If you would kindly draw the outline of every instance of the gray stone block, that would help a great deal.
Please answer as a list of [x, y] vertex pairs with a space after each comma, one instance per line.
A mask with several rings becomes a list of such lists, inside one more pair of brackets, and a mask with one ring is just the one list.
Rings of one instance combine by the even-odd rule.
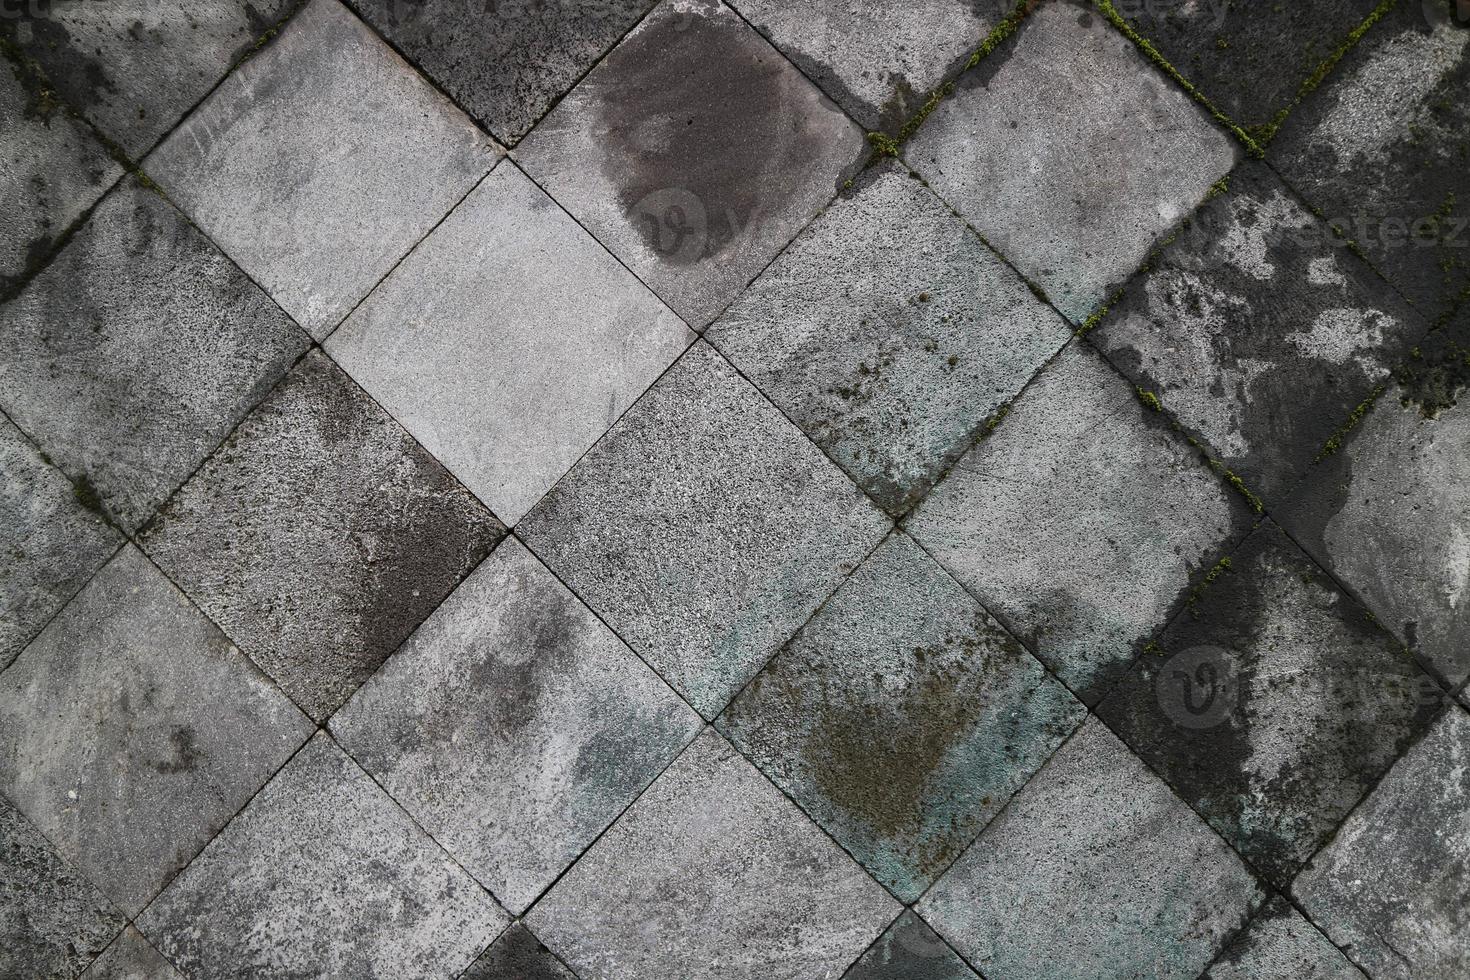
[[844, 976], [842, 980], [978, 980], [977, 976], [949, 946], [920, 918], [911, 911], [905, 911]]
[[181, 975], [159, 955], [141, 934], [129, 926], [88, 969], [82, 976], [81, 980], [182, 980]]
[[1242, 935], [1237, 937], [1200, 980], [1366, 980], [1365, 975], [1283, 898], [1277, 897], [1270, 900]]
[[461, 976], [460, 980], [577, 980], [576, 976], [522, 924], [516, 923], [508, 928], [484, 954]]

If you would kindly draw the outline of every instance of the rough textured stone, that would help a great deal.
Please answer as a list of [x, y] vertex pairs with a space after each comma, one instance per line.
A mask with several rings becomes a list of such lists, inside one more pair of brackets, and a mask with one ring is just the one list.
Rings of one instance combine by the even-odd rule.
[[757, 33], [718, 0], [668, 0], [653, 11], [523, 140], [516, 155], [531, 175], [697, 330], [707, 325], [831, 198], [865, 155], [863, 133]]
[[72, 980], [108, 945], [126, 923], [126, 916], [111, 905], [103, 894], [65, 862], [43, 835], [6, 801], [0, 797], [0, 912], [0, 976], [40, 980]]
[[703, 734], [532, 911], [528, 925], [581, 976], [613, 980], [659, 976], [687, 978], [770, 978], [774, 980], [838, 976], [900, 911], [894, 902], [716, 733]]
[[911, 911], [905, 911], [844, 976], [844, 980], [978, 980], [977, 976], [943, 940], [921, 919]]
[[916, 910], [985, 975], [1019, 980], [1145, 978], [1195, 978], [1214, 957], [1227, 934], [1240, 927], [1264, 896], [1240, 859], [1134, 757], [1099, 721], [1093, 719], [1043, 768], [919, 904]]
[[105, 199], [56, 260], [14, 300], [0, 309], [0, 406], [92, 497], [127, 530], [136, 530], [220, 443], [245, 414], [268, 393], [310, 341], [275, 304], [166, 201], [131, 178]]
[[0, 551], [5, 560], [0, 565], [0, 671], [13, 660], [38, 631], [73, 597], [123, 540], [101, 516], [83, 506], [74, 487], [53, 467], [47, 464], [28, 440], [6, 419], [0, 416], [0, 470], [6, 477], [0, 484]]
[[1445, 311], [1455, 297], [1470, 297], [1470, 200], [1465, 177], [1470, 158], [1470, 11], [1460, 5], [1462, 22], [1450, 17], [1449, 0], [1407, 0], [1396, 5], [1341, 62], [1325, 86], [1291, 115], [1271, 149], [1271, 158], [1289, 182], [1364, 249], [1369, 258], [1432, 319]]
[[1070, 335], [1066, 325], [935, 196], [896, 163], [882, 167], [853, 197], [841, 200], [809, 227], [707, 332], [710, 339], [888, 511], [900, 514], [926, 493], [936, 477], [968, 448], [990, 414], [1011, 398]]
[[1039, 6], [1024, 23], [1018, 38], [962, 77], [954, 95], [939, 105], [908, 145], [905, 156], [996, 248], [1046, 291], [1062, 314], [1080, 323], [1142, 264], [1157, 237], [1190, 213], [1240, 156], [1236, 144], [1184, 93], [1150, 65], [1128, 40], [1087, 7], [1070, 0], [1058, 0]]
[[1134, 649], [1164, 624], [1190, 580], [1244, 525], [1247, 511], [1201, 463], [1197, 453], [1138, 402], [1126, 384], [1086, 347], [1073, 345], [1029, 387], [994, 433], [964, 456], [907, 523], [911, 534], [1036, 653], [1084, 700], [1094, 704], [1131, 661]]
[[1382, 381], [1429, 325], [1358, 257], [1346, 249], [1326, 224], [1306, 211], [1266, 167], [1250, 164], [1233, 173], [1228, 192], [1205, 206], [1089, 337], [1139, 386], [1156, 394], [1181, 421], [1203, 437], [1223, 461], [1269, 501], [1280, 501], [1367, 392]]
[[1244, 933], [1233, 942], [1200, 980], [1366, 980], [1365, 976], [1313, 926], [1284, 899], [1277, 897], [1268, 902]]
[[510, 538], [455, 591], [333, 721], [332, 729], [347, 750], [471, 873], [514, 913], [520, 913], [611, 823], [699, 731], [701, 719], [514, 538]]
[[316, 720], [330, 716], [489, 551], [505, 529], [321, 353], [309, 354], [170, 502], [142, 538], [143, 546], [200, 606]]
[[514, 524], [694, 339], [679, 319], [511, 163], [498, 167], [394, 272], [328, 341], [327, 348], [338, 362], [506, 523]]
[[1254, 865], [1284, 886], [1425, 726], [1443, 701], [1440, 689], [1362, 607], [1343, 594], [1274, 524], [1266, 523], [1247, 539], [1184, 615], [1179, 616], [1098, 710], [1103, 719]]
[[958, 71], [1013, 5], [1003, 0], [912, 0], [856, 4], [832, 0], [734, 0], [734, 6], [865, 128], [895, 132], [924, 105], [930, 93]]
[[914, 902], [1081, 722], [1086, 710], [975, 603], [964, 590], [903, 534], [894, 534], [877, 549], [728, 708], [719, 725], [732, 741], [903, 902]]
[[83, 974], [82, 980], [182, 980], [181, 975], [166, 962], [141, 934], [129, 926]]
[[1470, 974], [1470, 926], [1467, 922], [1465, 896], [1470, 893], [1470, 714], [1452, 705], [1425, 738], [1401, 760], [1294, 884], [1293, 892], [1308, 915], [1371, 976], [1380, 980], [1450, 980]]
[[119, 907], [133, 917], [251, 797], [311, 733], [309, 721], [131, 545], [110, 562], [0, 677], [0, 789]]
[[576, 976], [569, 970], [523, 925], [516, 923], [506, 930], [496, 941], [462, 976], [459, 980], [577, 980]]
[[497, 150], [481, 132], [337, 0], [312, 0], [273, 42], [235, 72], [146, 159], [145, 168], [192, 218], [314, 337], [324, 338], [397, 262], [490, 170]]
[[518, 141], [566, 91], [644, 15], [655, 0], [512, 0], [487, 4], [450, 0], [355, 0], [356, 9], [483, 125], [503, 141]]
[[507, 923], [507, 915], [325, 735], [317, 734], [138, 919], [138, 927], [164, 955], [190, 976], [249, 976], [272, 980], [308, 976], [381, 977], [458, 975]]
[[706, 717], [714, 717], [883, 536], [890, 525], [850, 482], [713, 350], [703, 343], [691, 349], [523, 521], [518, 532], [531, 549]]

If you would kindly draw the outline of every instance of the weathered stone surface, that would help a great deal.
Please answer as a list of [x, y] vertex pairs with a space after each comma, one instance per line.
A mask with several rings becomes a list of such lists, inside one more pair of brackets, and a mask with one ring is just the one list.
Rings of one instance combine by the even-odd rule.
[[1183, 423], [1200, 434], [1222, 460], [1270, 502], [1280, 502], [1342, 422], [1430, 326], [1332, 232], [1329, 226], [1309, 213], [1264, 165], [1249, 164], [1232, 174], [1228, 192], [1207, 204], [1089, 336], [1139, 386], [1154, 393]]
[[844, 980], [978, 980], [977, 976], [943, 940], [921, 919], [911, 911], [905, 911], [844, 976]]
[[127, 530], [136, 530], [219, 444], [246, 413], [266, 395], [310, 341], [273, 302], [166, 201], [131, 178], [108, 196], [54, 262], [0, 311], [0, 405], [66, 473]]
[[896, 903], [715, 732], [701, 736], [534, 908], [528, 925], [580, 976], [620, 980], [653, 976], [780, 980], [839, 975], [900, 911]]
[[0, 470], [5, 477], [0, 486], [0, 576], [0, 671], [4, 668], [83, 585], [116, 549], [123, 539], [100, 515], [87, 509], [78, 498], [77, 490], [53, 467], [47, 464], [28, 440], [6, 419], [0, 416]]
[[923, 496], [938, 475], [967, 449], [991, 413], [1011, 398], [1070, 335], [1067, 326], [935, 196], [896, 163], [884, 166], [851, 197], [842, 199], [808, 228], [707, 332], [710, 339], [888, 511], [900, 514]]
[[517, 923], [508, 928], [496, 941], [462, 976], [459, 980], [577, 980], [576, 976], [569, 970], [523, 924]]
[[1069, 0], [1041, 4], [1026, 20], [1017, 39], [961, 77], [957, 91], [937, 108], [908, 145], [905, 156], [962, 215], [1023, 273], [1041, 286], [1064, 315], [1079, 324], [1142, 264], [1156, 239], [1191, 212], [1240, 156], [1236, 144], [1189, 98], [1145, 60], [1131, 43], [1088, 7]]
[[1278, 897], [1269, 901], [1243, 934], [1233, 942], [1200, 980], [1366, 980], [1365, 976], [1310, 923], [1285, 900]]
[[145, 161], [145, 168], [199, 226], [315, 338], [324, 338], [397, 262], [491, 169], [497, 150], [479, 130], [337, 0], [311, 0], [274, 41], [227, 78]]
[[1133, 756], [1100, 722], [1093, 718], [1057, 753], [915, 908], [984, 975], [1021, 980], [1139, 978], [1195, 978], [1214, 957], [1227, 934], [1240, 927], [1264, 895], [1238, 857]]
[[1164, 624], [1193, 575], [1212, 562], [1231, 536], [1244, 531], [1247, 510], [1202, 464], [1197, 453], [1138, 402], [1124, 381], [1084, 345], [1069, 347], [1023, 394], [993, 434], [963, 457], [908, 521], [909, 531], [994, 614], [1035, 651], [1080, 698], [1093, 704], [1124, 671], [1138, 646]]
[[522, 142], [516, 154], [531, 176], [697, 330], [706, 326], [830, 199], [867, 153], [863, 133], [757, 33], [718, 0], [667, 0], [642, 21]]
[[1001, 0], [908, 0], [902, 3], [843, 3], [825, 0], [734, 0], [733, 6], [864, 127], [895, 132], [924, 105], [930, 93], [959, 71], [989, 33], [1015, 5]]
[[181, 975], [159, 955], [141, 934], [129, 926], [83, 974], [82, 980], [182, 980]]
[[122, 170], [86, 126], [48, 96], [47, 82], [13, 60], [8, 51], [0, 51], [0, 157], [6, 165], [0, 169], [0, 212], [7, 216], [0, 228], [0, 297], [12, 290], [25, 276], [38, 268], [62, 236], [121, 175]]
[[890, 525], [856, 488], [707, 344], [694, 346], [520, 524], [520, 537], [600, 616], [706, 717], [714, 717], [884, 535]]
[[128, 920], [88, 881], [65, 862], [43, 835], [6, 801], [0, 797], [0, 911], [0, 976], [43, 980], [72, 980], [111, 942]]
[[507, 915], [325, 734], [316, 735], [137, 920], [138, 927], [168, 959], [189, 976], [251, 976], [270, 980], [308, 976], [394, 977], [419, 975], [457, 976], [507, 923]]
[[1307, 914], [1371, 976], [1380, 980], [1450, 980], [1470, 974], [1470, 926], [1467, 922], [1465, 896], [1470, 893], [1470, 714], [1452, 705], [1424, 739], [1399, 762], [1293, 885], [1293, 893]]
[[510, 538], [463, 583], [332, 721], [332, 730], [349, 753], [474, 876], [514, 913], [520, 913], [609, 825], [700, 730], [701, 719], [514, 538]]
[[392, 274], [326, 343], [333, 357], [426, 447], [507, 523], [514, 524], [694, 339], [678, 318], [511, 163], [499, 166]]
[[1455, 298], [1470, 298], [1470, 200], [1465, 175], [1470, 162], [1470, 12], [1460, 3], [1460, 21], [1450, 15], [1451, 0], [1407, 0], [1394, 6], [1337, 67], [1325, 86], [1290, 116], [1271, 150], [1271, 160], [1291, 184], [1362, 247], [1372, 262], [1432, 319], [1446, 311]]
[[959, 585], [900, 532], [887, 539], [782, 650], [721, 717], [720, 726], [732, 742], [903, 902], [915, 901], [1083, 720], [1086, 710], [987, 615]]
[[173, 874], [185, 865], [308, 737], [312, 728], [305, 717], [131, 545], [111, 561], [0, 677], [0, 790], [129, 916], [135, 916]]
[[452, 0], [356, 0], [357, 10], [500, 140], [518, 141], [553, 104], [648, 11], [655, 0], [515, 0], [489, 5]]
[[1268, 522], [1247, 539], [1191, 604], [1099, 708], [1099, 715], [1255, 866], [1284, 887], [1425, 726], [1442, 703], [1442, 692], [1406, 652], [1273, 524]]
[[169, 503], [142, 537], [143, 546], [198, 604], [317, 721], [333, 713], [489, 551], [505, 531], [495, 518], [321, 353], [309, 354]]

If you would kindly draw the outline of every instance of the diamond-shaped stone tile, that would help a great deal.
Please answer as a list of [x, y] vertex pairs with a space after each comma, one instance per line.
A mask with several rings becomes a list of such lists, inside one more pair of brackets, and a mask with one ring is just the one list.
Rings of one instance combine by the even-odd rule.
[[646, 977], [799, 979], [838, 976], [896, 916], [899, 906], [716, 733], [702, 735], [530, 912], [529, 925], [579, 976], [620, 980]]
[[1342, 422], [1427, 329], [1429, 324], [1331, 232], [1330, 227], [1310, 214], [1266, 167], [1250, 164], [1233, 173], [1228, 192], [1205, 206], [1089, 337], [1139, 386], [1154, 393], [1184, 423], [1201, 434], [1221, 458], [1269, 501], [1281, 500]]
[[[1271, 159], [1288, 181], [1362, 247], [1372, 262], [1432, 319], [1445, 311], [1456, 297], [1470, 297], [1470, 199], [1464, 174], [1470, 163], [1470, 13], [1459, 0], [1423, 0], [1396, 4], [1342, 61], [1324, 86], [1290, 116], [1271, 150]], [[1451, 3], [1459, 4], [1460, 21], [1451, 16]]]
[[694, 339], [680, 320], [511, 163], [498, 167], [393, 273], [326, 343], [334, 358], [506, 523], [514, 524]]
[[707, 344], [694, 346], [523, 521], [518, 532], [536, 554], [706, 717], [715, 716], [884, 535], [890, 524], [842, 474]]
[[719, 724], [732, 741], [902, 901], [914, 902], [1081, 722], [1086, 710], [978, 606], [960, 586], [902, 534], [894, 534], [878, 548], [727, 709]]
[[325, 734], [316, 735], [136, 921], [139, 928], [167, 958], [189, 976], [247, 976], [282, 980], [305, 976], [362, 977], [457, 976], [508, 922], [506, 914]]
[[1299, 877], [1291, 890], [1306, 913], [1375, 980], [1447, 980], [1470, 975], [1470, 926], [1466, 917], [1466, 896], [1470, 894], [1470, 714], [1452, 705], [1426, 736], [1389, 773], [1328, 846]]
[[100, 515], [84, 506], [76, 489], [54, 467], [49, 465], [9, 420], [0, 416], [0, 470], [6, 477], [0, 484], [0, 580], [0, 669], [4, 668], [110, 556], [123, 540]]
[[905, 911], [843, 977], [847, 980], [978, 980], [977, 976], [949, 946], [920, 918], [911, 911]]
[[0, 977], [72, 980], [113, 940], [128, 920], [85, 877], [69, 866], [39, 831], [20, 813], [0, 796], [0, 910]]
[[124, 911], [133, 916], [234, 815], [311, 733], [309, 721], [133, 547], [129, 546], [111, 561], [0, 677], [0, 790]]
[[1214, 957], [1226, 936], [1241, 926], [1264, 895], [1240, 859], [1127, 750], [1098, 720], [1090, 720], [1019, 794], [917, 906], [917, 911], [986, 976], [1020, 980], [1049, 980], [1053, 978], [1195, 978]]
[[1366, 980], [1365, 976], [1309, 922], [1284, 899], [1278, 897], [1270, 900], [1242, 935], [1236, 938], [1200, 980]]
[[511, 910], [523, 912], [699, 731], [701, 719], [514, 538], [510, 538], [463, 583], [332, 721], [332, 730], [347, 751], [472, 874]]
[[314, 337], [323, 338], [422, 237], [492, 168], [496, 151], [492, 143], [464, 116], [337, 0], [310, 0], [275, 40], [226, 79], [144, 162], [147, 170], [197, 223]]
[[1235, 551], [1229, 566], [1166, 631], [1098, 710], [1100, 715], [1249, 861], [1284, 886], [1422, 729], [1442, 702], [1441, 690], [1361, 606], [1351, 600], [1273, 524], [1264, 524]]
[[141, 538], [145, 548], [200, 606], [318, 722], [333, 713], [486, 554], [505, 531], [499, 522], [325, 356], [316, 351], [305, 358], [173, 499]]
[[1073, 0], [1055, 0], [1035, 8], [1015, 41], [960, 78], [956, 92], [938, 106], [908, 145], [905, 156], [996, 248], [1043, 288], [1064, 315], [1080, 323], [1142, 264], [1156, 239], [1191, 212], [1240, 156], [1237, 146], [1209, 116], [1091, 8]]
[[1046, 662], [1083, 699], [1093, 704], [1131, 661], [1134, 647], [1163, 625], [1189, 581], [1244, 524], [1247, 511], [1201, 463], [1197, 453], [1141, 405], [1125, 383], [1085, 346], [1071, 346], [1028, 388], [993, 434], [965, 455], [908, 521], [915, 538]]
[[923, 106], [930, 93], [958, 71], [1013, 5], [1001, 0], [908, 0], [902, 3], [849, 3], [833, 0], [735, 0], [732, 5], [865, 127], [895, 132]]
[[460, 980], [577, 980], [576, 976], [522, 924], [516, 923], [508, 928], [484, 954], [461, 976]]
[[830, 199], [867, 153], [862, 132], [771, 45], [718, 0], [664, 0], [522, 141], [516, 156], [543, 187], [697, 330], [706, 326]]
[[810, 226], [709, 330], [708, 337], [886, 509], [899, 514], [927, 492], [937, 475], [967, 449], [990, 414], [1012, 397], [1071, 334], [1066, 325], [932, 193], [895, 163], [881, 167], [853, 197], [842, 199]]
[[355, 0], [357, 10], [495, 136], [511, 142], [520, 139], [549, 108], [647, 12], [654, 0], [559, 0], [555, 3], [521, 0], [490, 5], [447, 0], [404, 3], [400, 0]]
[[181, 975], [159, 955], [141, 934], [129, 926], [83, 974], [81, 980], [182, 980]]
[[48, 83], [12, 59], [8, 51], [0, 51], [0, 159], [6, 164], [0, 171], [0, 209], [7, 217], [0, 229], [0, 296], [12, 289], [28, 273], [36, 269], [64, 234], [123, 172], [121, 166], [111, 158], [89, 129], [49, 95]]
[[129, 530], [140, 527], [286, 371], [310, 341], [279, 308], [164, 199], [131, 178], [105, 199], [56, 260], [0, 311], [0, 405], [77, 484], [91, 489], [103, 508]]

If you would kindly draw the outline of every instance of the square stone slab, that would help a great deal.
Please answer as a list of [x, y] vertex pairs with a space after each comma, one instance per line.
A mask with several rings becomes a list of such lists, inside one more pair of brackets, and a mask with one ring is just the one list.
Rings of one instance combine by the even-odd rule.
[[1209, 443], [1216, 455], [1269, 501], [1281, 501], [1344, 420], [1426, 331], [1430, 325], [1319, 220], [1308, 212], [1266, 166], [1249, 163], [1231, 175], [1229, 191], [1209, 202], [1088, 336], [1139, 386], [1155, 394], [1172, 413]]
[[702, 720], [515, 539], [510, 537], [438, 609], [332, 721], [332, 730], [349, 753], [443, 846], [513, 913], [522, 913], [698, 733]]
[[1139, 402], [1126, 383], [1086, 346], [1072, 345], [1025, 391], [991, 436], [974, 447], [912, 515], [906, 526], [918, 541], [1086, 702], [1095, 703], [1125, 670], [1138, 646], [1164, 625], [1193, 576], [1214, 561], [1231, 537], [1245, 533], [1248, 511], [1202, 463], [1198, 454]]
[[1338, 946], [1349, 951], [1355, 961], [1375, 980], [1445, 980], [1470, 975], [1470, 931], [1465, 914], [1465, 896], [1470, 893], [1470, 714], [1452, 705], [1424, 738], [1389, 773], [1361, 807], [1348, 819], [1334, 840], [1299, 877], [1291, 890], [1301, 906]]
[[1272, 523], [1266, 522], [1231, 555], [1229, 567], [1200, 592], [1099, 708], [1099, 715], [1243, 856], [1283, 887], [1422, 730], [1442, 703], [1442, 691], [1403, 648]]
[[858, 4], [830, 0], [734, 0], [732, 5], [865, 128], [895, 132], [924, 105], [930, 93], [964, 67], [967, 59], [1015, 4], [1000, 0], [915, 0]]
[[81, 980], [183, 980], [180, 974], [168, 964], [137, 930], [129, 926], [83, 974]]
[[885, 164], [810, 225], [708, 332], [709, 339], [890, 513], [903, 513], [929, 490], [937, 476], [967, 449], [990, 415], [1013, 396], [1071, 334], [1066, 325], [959, 219], [899, 163]]
[[714, 717], [880, 540], [891, 525], [857, 488], [710, 347], [702, 342], [686, 353], [522, 522], [518, 534], [594, 611], [706, 717]]
[[733, 743], [902, 901], [914, 902], [1084, 719], [1086, 710], [905, 535], [896, 532], [877, 549], [727, 709], [718, 724]]
[[577, 980], [576, 976], [527, 929], [519, 922], [510, 926], [485, 953], [484, 952], [458, 980]]
[[1193, 980], [1214, 957], [1227, 936], [1240, 927], [1265, 896], [1241, 860], [1154, 776], [1095, 718], [1061, 749], [915, 908], [984, 975], [1019, 980], [1048, 980], [1060, 976], [1082, 980], [1134, 977]]
[[424, 445], [508, 524], [515, 524], [691, 342], [694, 336], [672, 312], [511, 163], [500, 165], [390, 276], [326, 343], [333, 357]]
[[58, 854], [53, 845], [17, 810], [0, 797], [0, 910], [0, 976], [20, 978], [52, 978], [72, 980], [109, 944], [125, 925], [128, 918]]
[[505, 528], [323, 354], [311, 352], [170, 502], [141, 538], [145, 548], [197, 603], [318, 722], [333, 713], [491, 549]]
[[522, 142], [516, 154], [532, 177], [697, 330], [706, 326], [830, 199], [868, 154], [862, 131], [743, 20], [717, 0], [663, 0]]
[[189, 976], [247, 976], [271, 980], [310, 976], [374, 977], [457, 976], [506, 924], [509, 918], [325, 733], [317, 734], [137, 920], [138, 927], [164, 955]]
[[978, 976], [963, 961], [925, 922], [911, 911], [905, 911], [844, 976], [842, 980], [979, 980]]
[[162, 197], [130, 178], [109, 195], [51, 265], [0, 311], [0, 405], [64, 471], [128, 531], [138, 529], [271, 388], [309, 344], [308, 339], [272, 301]]
[[0, 677], [0, 790], [127, 914], [132, 917], [204, 846], [311, 734], [310, 722], [138, 550], [130, 545], [111, 561]]
[[647, 12], [654, 0], [516, 0], [488, 5], [454, 0], [357, 0], [355, 5], [364, 18], [435, 81], [488, 130], [509, 143], [521, 139], [537, 120]]
[[532, 910], [527, 923], [578, 975], [609, 980], [656, 977], [788, 980], [838, 976], [900, 912], [896, 903], [722, 738], [709, 731], [698, 739]]
[[0, 228], [0, 297], [10, 292], [29, 274], [39, 268], [59, 240], [124, 172], [84, 123], [74, 117], [49, 94], [46, 81], [15, 61], [8, 50], [0, 50], [0, 161], [0, 212], [7, 216]]
[[993, 245], [1045, 291], [1063, 314], [1079, 324], [1143, 263], [1155, 241], [1200, 204], [1211, 185], [1229, 171], [1241, 154], [1233, 140], [1186, 94], [1148, 62], [1129, 41], [1089, 7], [1071, 0], [1056, 0], [1035, 8], [1014, 40], [960, 79], [957, 91], [938, 106], [908, 145], [904, 156]]
[[1364, 974], [1283, 898], [1277, 897], [1269, 901], [1242, 935], [1232, 942], [1200, 980], [1367, 980]]
[[6, 558], [0, 565], [0, 671], [11, 662], [42, 627], [72, 598], [122, 543], [122, 537], [96, 512], [84, 506], [75, 487], [64, 478], [7, 419], [0, 417], [0, 472], [6, 476], [0, 483], [0, 553]]
[[310, 0], [278, 37], [226, 79], [144, 162], [147, 170], [197, 223], [315, 338], [324, 338], [397, 262], [490, 170], [498, 150], [473, 124], [337, 0]]
[[1470, 198], [1465, 175], [1470, 153], [1470, 10], [1458, 24], [1450, 14], [1450, 0], [1422, 0], [1398, 3], [1341, 62], [1324, 86], [1290, 116], [1271, 150], [1271, 160], [1293, 186], [1362, 247], [1372, 262], [1431, 319], [1443, 314], [1456, 299], [1470, 298]]

